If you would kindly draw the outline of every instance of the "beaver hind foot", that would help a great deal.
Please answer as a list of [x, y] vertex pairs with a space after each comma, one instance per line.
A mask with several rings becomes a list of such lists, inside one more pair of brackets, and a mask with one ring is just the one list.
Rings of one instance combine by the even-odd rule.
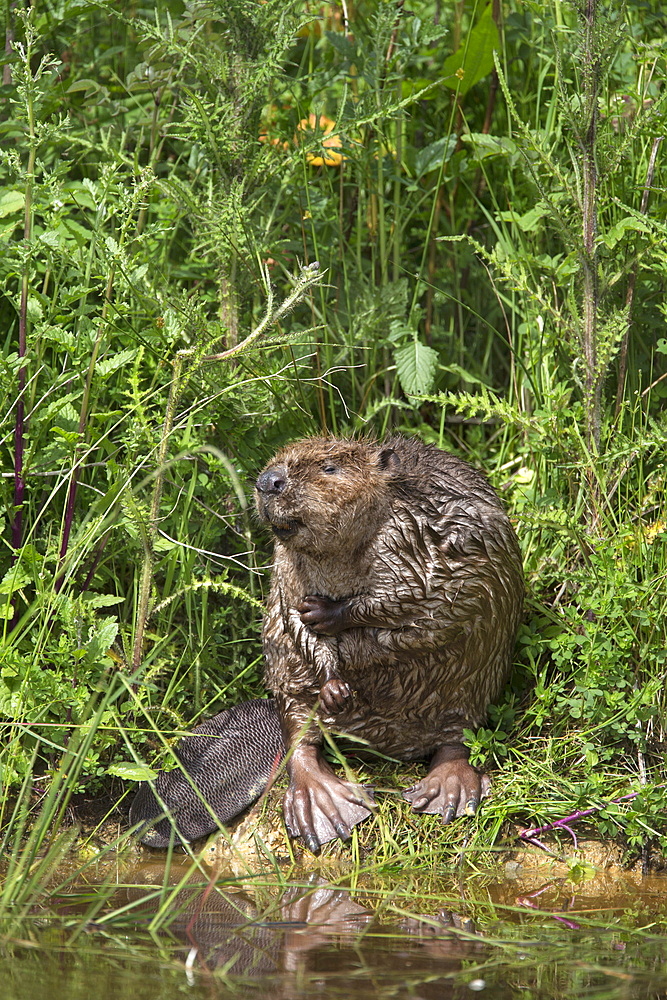
[[290, 781], [283, 803], [285, 821], [290, 837], [300, 837], [311, 852], [318, 853], [321, 846], [334, 839], [348, 840], [351, 835], [352, 828], [370, 815], [375, 806], [372, 789], [339, 779], [324, 761], [316, 747], [302, 744], [295, 749], [287, 764]]
[[444, 747], [434, 757], [428, 774], [423, 779], [403, 793], [403, 797], [410, 803], [416, 812], [441, 815], [444, 824], [448, 824], [452, 819], [466, 815], [475, 815], [480, 803], [490, 792], [491, 782], [489, 777], [468, 763], [466, 757], [453, 757], [458, 751], [452, 747]]

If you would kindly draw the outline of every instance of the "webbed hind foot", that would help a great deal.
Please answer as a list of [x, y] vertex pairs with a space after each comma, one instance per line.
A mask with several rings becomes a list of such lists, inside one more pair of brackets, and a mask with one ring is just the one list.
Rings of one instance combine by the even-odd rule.
[[323, 760], [317, 747], [303, 744], [295, 750], [287, 766], [290, 776], [290, 783], [284, 798], [283, 805], [286, 827], [291, 837], [302, 837], [305, 844], [313, 853], [317, 853], [322, 845], [337, 838], [348, 840], [353, 827], [371, 814], [371, 810], [375, 807], [372, 792], [359, 785], [338, 778]]
[[440, 814], [445, 824], [458, 817], [475, 814], [481, 802], [490, 792], [491, 781], [488, 776], [469, 764], [465, 747], [442, 747], [433, 758], [429, 772], [423, 779], [403, 793], [403, 797], [410, 802], [415, 811], [430, 814]]

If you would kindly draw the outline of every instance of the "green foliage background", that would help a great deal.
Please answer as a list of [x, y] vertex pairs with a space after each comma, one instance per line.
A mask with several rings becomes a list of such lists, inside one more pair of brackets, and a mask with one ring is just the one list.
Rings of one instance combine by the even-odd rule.
[[666, 611], [665, 564], [665, 256], [664, 77], [667, 23], [659, 2], [612, 5], [590, 25], [575, 4], [519, 2], [363, 2], [342, 7], [281, 0], [138, 4], [64, 0], [9, 10], [0, 104], [0, 314], [4, 336], [0, 380], [3, 534], [0, 565], [3, 816], [17, 819], [17, 795], [27, 814], [55, 786], [61, 805], [74, 793], [120, 795], [110, 775], [141, 776], [144, 763], [164, 763], [172, 736], [229, 703], [261, 692], [260, 613], [271, 546], [251, 520], [253, 475], [283, 441], [306, 434], [399, 431], [419, 435], [485, 468], [508, 505], [523, 545], [530, 594], [514, 678], [486, 728], [470, 736], [473, 759], [496, 769], [496, 796], [477, 832], [490, 843], [509, 819], [532, 824], [639, 789], [632, 806], [607, 806], [597, 828], [636, 847], [666, 842], [660, 803], [664, 765]]

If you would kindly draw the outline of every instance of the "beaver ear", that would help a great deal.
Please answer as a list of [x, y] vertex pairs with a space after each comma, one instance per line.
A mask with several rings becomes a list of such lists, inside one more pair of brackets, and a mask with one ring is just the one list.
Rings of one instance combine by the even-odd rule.
[[388, 447], [381, 450], [378, 455], [378, 466], [382, 471], [386, 471], [392, 473], [397, 471], [401, 465], [401, 461], [399, 456], [393, 448]]

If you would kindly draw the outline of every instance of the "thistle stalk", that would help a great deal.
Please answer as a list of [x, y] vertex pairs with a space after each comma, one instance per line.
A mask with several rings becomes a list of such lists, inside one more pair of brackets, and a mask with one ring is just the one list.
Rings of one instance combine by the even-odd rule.
[[183, 379], [183, 363], [193, 354], [192, 350], [178, 351], [173, 363], [173, 373], [157, 458], [157, 470], [155, 476], [147, 531], [142, 534], [144, 553], [139, 589], [139, 595], [132, 661], [132, 673], [136, 673], [141, 665], [145, 630], [150, 611], [152, 577], [154, 562], [154, 546], [158, 536], [159, 515], [164, 479], [164, 472], [170, 436], [172, 431], [176, 407], [181, 391]]
[[599, 453], [601, 425], [602, 377], [598, 362], [598, 317], [599, 305], [597, 235], [598, 227], [597, 204], [597, 176], [596, 153], [598, 114], [599, 60], [597, 49], [597, 0], [585, 0], [584, 8], [583, 95], [584, 109], [580, 139], [582, 154], [582, 251], [581, 256], [582, 288], [582, 323], [581, 342], [584, 365], [583, 381], [584, 433], [589, 458], [585, 473], [588, 498], [589, 520], [592, 526], [597, 522], [600, 496], [600, 485], [593, 465]]
[[597, 0], [586, 0], [584, 16], [584, 124], [582, 138], [583, 178], [582, 234], [583, 240], [582, 270], [583, 274], [583, 329], [582, 334], [585, 369], [584, 389], [585, 398], [586, 441], [591, 455], [596, 455], [599, 449], [601, 414], [601, 382], [598, 371], [597, 348], [598, 296], [596, 237], [598, 225], [597, 214], [597, 188], [596, 149], [598, 106], [598, 68], [595, 33]]
[[[24, 456], [25, 430], [25, 403], [26, 367], [21, 363], [18, 373], [14, 445], [14, 511], [11, 532], [11, 544], [16, 553], [21, 546], [23, 533], [23, 508], [25, 497]], [[35, 164], [38, 141], [36, 136], [33, 91], [33, 79], [30, 67], [32, 55], [32, 33], [29, 25], [26, 25], [26, 44], [23, 53], [23, 70], [25, 74], [25, 91], [28, 126], [28, 138], [29, 152], [25, 183], [24, 242], [28, 248], [32, 232], [32, 201]], [[25, 359], [27, 351], [28, 304], [29, 286], [30, 256], [28, 252], [24, 262], [22, 275], [19, 314], [19, 336], [18, 355], [21, 360]]]
[[[92, 382], [105, 328], [108, 305], [112, 294], [115, 270], [111, 268], [107, 283], [103, 308], [100, 323], [89, 363], [79, 417], [78, 430], [78, 443], [77, 448], [81, 448], [86, 430]], [[60, 591], [65, 579], [65, 575], [62, 568], [68, 549], [74, 514], [78, 486], [80, 463], [75, 457], [72, 469], [65, 510], [63, 529], [59, 554], [59, 572], [55, 582], [55, 588], [56, 594]]]
[[[627, 368], [627, 358], [629, 338], [632, 322], [633, 303], [638, 271], [638, 260], [634, 266], [628, 282], [626, 297], [626, 326], [620, 349], [615, 413], [617, 419], [621, 411]], [[653, 141], [639, 212], [643, 215], [647, 214], [649, 198], [653, 183], [658, 152], [664, 136], [658, 136]]]
[[[310, 288], [319, 282], [322, 276], [318, 263], [314, 262], [302, 269], [289, 296], [275, 308], [268, 267], [264, 266], [262, 270], [267, 296], [267, 307], [264, 317], [244, 340], [220, 353], [202, 356], [193, 349], [178, 351], [173, 363], [173, 375], [161, 434], [147, 529], [142, 534], [144, 552], [139, 590], [132, 660], [132, 676], [142, 667], [143, 647], [146, 625], [151, 613], [151, 595], [154, 564], [154, 547], [159, 534], [160, 508], [170, 438], [173, 428], [177, 404], [185, 384], [203, 362], [230, 360], [253, 345], [277, 322], [289, 312], [303, 299]], [[184, 372], [184, 364], [190, 359], [194, 359], [189, 368]]]

